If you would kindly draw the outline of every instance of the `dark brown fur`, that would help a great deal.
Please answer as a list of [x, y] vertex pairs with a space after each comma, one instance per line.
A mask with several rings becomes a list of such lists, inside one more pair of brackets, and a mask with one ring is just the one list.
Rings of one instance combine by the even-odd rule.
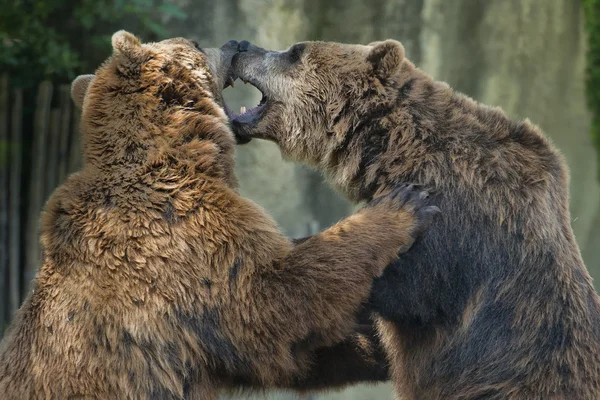
[[538, 128], [528, 121], [512, 122], [501, 110], [487, 107], [451, 90], [447, 84], [434, 81], [404, 58], [403, 46], [392, 40], [366, 46], [316, 42], [300, 43], [283, 52], [272, 52], [244, 43], [245, 52], [234, 56], [235, 73], [252, 83], [267, 96], [267, 103], [249, 115], [233, 118], [232, 125], [241, 142], [256, 136], [279, 143], [284, 157], [313, 165], [324, 173], [332, 184], [354, 201], [364, 201], [386, 192], [398, 182], [415, 182], [432, 190], [435, 203], [444, 211], [443, 217], [405, 254], [389, 266], [375, 283], [369, 302], [380, 317], [379, 328], [391, 362], [397, 395], [404, 399], [600, 399], [600, 305], [571, 230], [568, 203], [568, 172], [562, 157]]
[[396, 255], [397, 249], [409, 246], [428, 220], [431, 210], [407, 187], [294, 247], [261, 208], [237, 194], [233, 166], [234, 138], [221, 105], [223, 53], [215, 49], [200, 52], [188, 41], [180, 38], [142, 46], [133, 35], [121, 31], [113, 36], [114, 55], [91, 77], [83, 78], [73, 88], [75, 99], [82, 98], [85, 166], [58, 188], [47, 203], [41, 222], [42, 265], [29, 294], [0, 345], [0, 392], [3, 399], [55, 398], [150, 399], [214, 399], [220, 391], [231, 388], [236, 380], [251, 380], [263, 387], [283, 386], [306, 375], [313, 348], [339, 344], [353, 331], [355, 313], [368, 294], [373, 280]]

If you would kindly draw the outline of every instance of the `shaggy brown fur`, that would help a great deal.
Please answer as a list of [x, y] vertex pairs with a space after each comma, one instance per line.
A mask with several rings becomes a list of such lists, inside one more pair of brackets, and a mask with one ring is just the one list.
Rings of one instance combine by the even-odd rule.
[[363, 201], [386, 192], [398, 182], [416, 182], [433, 191], [433, 199], [444, 211], [443, 217], [410, 250], [393, 263], [375, 283], [369, 303], [381, 317], [379, 327], [391, 361], [397, 394], [404, 399], [600, 399], [600, 302], [583, 263], [571, 229], [568, 205], [568, 173], [563, 159], [538, 128], [527, 121], [513, 122], [500, 110], [480, 105], [464, 95], [454, 93], [447, 84], [434, 81], [404, 58], [403, 46], [394, 41], [383, 41], [366, 46], [316, 42], [299, 43], [284, 52], [267, 51], [242, 41], [240, 48], [247, 51], [234, 56], [234, 72], [260, 89], [265, 94], [261, 106], [233, 119], [232, 125], [241, 142], [257, 137], [278, 142], [285, 157], [313, 165], [352, 200]]
[[408, 248], [433, 215], [416, 190], [406, 186], [320, 234], [294, 247], [259, 206], [237, 195], [233, 154], [235, 141], [220, 103], [228, 65], [238, 43], [200, 51], [184, 38], [143, 45], [130, 33], [120, 32], [113, 36], [114, 55], [91, 77], [81, 78], [73, 87], [73, 97], [83, 104], [82, 129], [84, 136], [85, 166], [55, 191], [45, 208], [41, 224], [42, 264], [31, 291], [0, 345], [0, 391], [2, 399], [57, 398], [148, 399], [212, 399], [236, 380], [251, 379], [266, 388], [301, 378], [312, 360], [308, 349], [340, 343], [354, 329], [354, 314], [368, 296], [372, 281], [395, 256], [399, 248]]

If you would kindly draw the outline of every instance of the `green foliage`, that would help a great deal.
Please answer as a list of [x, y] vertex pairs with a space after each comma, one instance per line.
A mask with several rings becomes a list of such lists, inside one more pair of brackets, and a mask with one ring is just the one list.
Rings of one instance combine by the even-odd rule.
[[589, 47], [588, 54], [588, 71], [586, 87], [588, 102], [592, 115], [592, 136], [600, 157], [600, 0], [584, 0], [583, 3], [585, 13]]
[[166, 0], [22, 0], [0, 1], [0, 69], [11, 72], [11, 82], [23, 87], [31, 87], [42, 79], [51, 79], [55, 81], [70, 81], [78, 74], [92, 72], [110, 53], [110, 37], [116, 30], [126, 29], [146, 40], [157, 40], [170, 36], [161, 21], [166, 17], [182, 19], [187, 17], [181, 9]]

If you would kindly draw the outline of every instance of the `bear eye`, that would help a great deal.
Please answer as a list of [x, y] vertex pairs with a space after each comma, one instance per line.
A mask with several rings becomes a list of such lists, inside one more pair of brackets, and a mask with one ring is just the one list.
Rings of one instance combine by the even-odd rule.
[[291, 63], [295, 63], [299, 61], [305, 48], [305, 44], [296, 44], [289, 49], [288, 54], [288, 58]]

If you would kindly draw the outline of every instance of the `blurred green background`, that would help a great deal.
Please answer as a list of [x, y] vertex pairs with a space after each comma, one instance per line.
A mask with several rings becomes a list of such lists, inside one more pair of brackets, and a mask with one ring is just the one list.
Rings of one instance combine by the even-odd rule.
[[[600, 279], [600, 195], [598, 153], [600, 146], [600, 0], [363, 0], [230, 0], [126, 1], [122, 0], [40, 1], [6, 0], [0, 4], [0, 75], [5, 95], [0, 98], [0, 321], [8, 321], [19, 303], [36, 268], [37, 248], [33, 243], [41, 205], [53, 187], [65, 177], [59, 172], [48, 182], [43, 172], [64, 157], [69, 158], [67, 171], [78, 168], [76, 124], [67, 129], [69, 118], [76, 119], [76, 111], [68, 108], [58, 95], [78, 73], [91, 73], [110, 53], [110, 34], [119, 29], [127, 29], [147, 41], [174, 36], [186, 36], [207, 47], [219, 46], [230, 39], [246, 39], [268, 48], [282, 49], [301, 40], [321, 40], [363, 43], [389, 38], [403, 42], [408, 57], [432, 76], [486, 104], [501, 107], [514, 118], [529, 118], [547, 133], [564, 154], [571, 170], [571, 221], [588, 268], [598, 283]], [[312, 234], [351, 212], [354, 208], [324, 185], [320, 176], [305, 168], [282, 160], [278, 149], [272, 144], [255, 141], [237, 150], [237, 168], [243, 193], [265, 207], [291, 237]], [[313, 396], [317, 399], [392, 399], [389, 385], [358, 387], [334, 394]], [[258, 103], [258, 91], [240, 85], [224, 93], [229, 104], [236, 107]], [[51, 136], [53, 123], [69, 135], [64, 148]], [[292, 399], [294, 394], [272, 394], [272, 399]], [[54, 92], [47, 93], [47, 86], [40, 86], [41, 81], [51, 81]], [[40, 111], [41, 99], [47, 99], [49, 112]], [[40, 143], [39, 132], [49, 137]], [[42, 150], [45, 162], [38, 161]]]

